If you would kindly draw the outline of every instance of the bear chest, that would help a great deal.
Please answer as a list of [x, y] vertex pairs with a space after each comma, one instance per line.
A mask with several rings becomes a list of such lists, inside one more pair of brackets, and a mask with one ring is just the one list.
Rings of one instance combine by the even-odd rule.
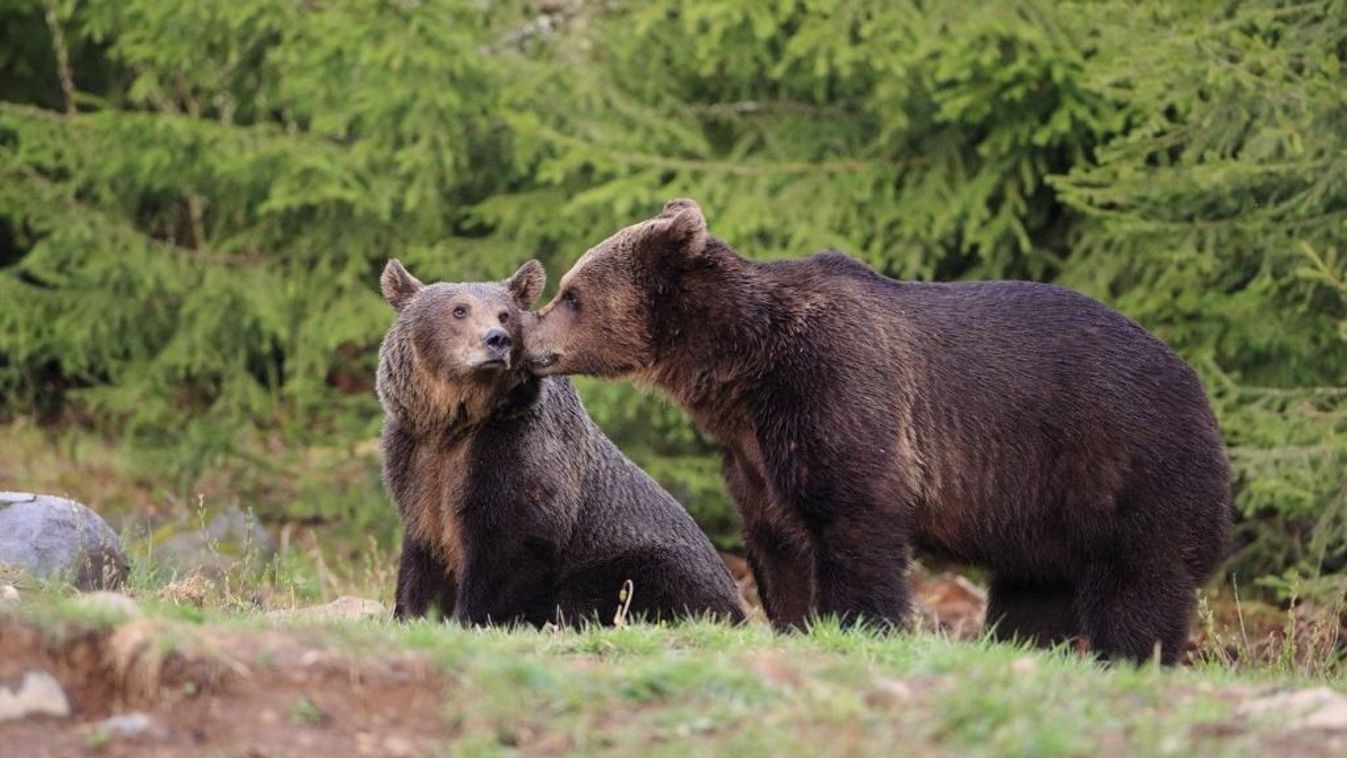
[[405, 495], [403, 511], [409, 531], [417, 541], [433, 550], [455, 574], [461, 575], [464, 561], [463, 536], [460, 515], [468, 484], [468, 474], [466, 448], [460, 445], [449, 449], [423, 448], [417, 451], [413, 470], [415, 474]]

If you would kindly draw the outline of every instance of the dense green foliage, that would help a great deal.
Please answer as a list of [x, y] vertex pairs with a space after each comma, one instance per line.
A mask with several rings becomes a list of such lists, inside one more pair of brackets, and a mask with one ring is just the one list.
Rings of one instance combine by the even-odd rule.
[[[467, 0], [226, 0], [3, 1], [0, 10], [0, 399], [14, 412], [49, 416], [74, 407], [148, 448], [173, 448], [185, 468], [240, 451], [240, 430], [298, 441], [369, 438], [379, 422], [369, 383], [375, 346], [391, 316], [377, 297], [376, 275], [385, 257], [397, 254], [426, 279], [503, 277], [527, 257], [543, 258], [554, 280], [588, 245], [683, 193], [701, 201], [714, 232], [753, 257], [799, 256], [826, 246], [845, 250], [898, 277], [929, 279], [1009, 277], [1063, 281], [1115, 305], [1170, 342], [1200, 370], [1216, 403], [1235, 464], [1244, 540], [1236, 564], [1250, 575], [1315, 576], [1347, 566], [1347, 1], [1111, 1], [849, 2], [842, 0], [484, 3]], [[667, 403], [617, 384], [584, 383], [589, 409], [619, 444], [682, 497], [712, 532], [734, 539], [712, 450]]]

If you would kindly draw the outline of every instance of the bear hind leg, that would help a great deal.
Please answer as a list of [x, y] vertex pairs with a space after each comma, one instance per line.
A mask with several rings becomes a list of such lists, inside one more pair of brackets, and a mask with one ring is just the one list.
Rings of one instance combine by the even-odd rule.
[[1196, 599], [1196, 588], [1182, 567], [1144, 566], [1121, 566], [1109, 563], [1100, 563], [1087, 569], [1084, 580], [1078, 584], [1077, 608], [1092, 651], [1103, 660], [1128, 660], [1139, 663], [1152, 659], [1158, 650], [1160, 663], [1167, 665], [1177, 664], [1185, 651]]
[[1024, 641], [1039, 647], [1051, 647], [1071, 641], [1080, 635], [1080, 626], [1075, 607], [1076, 600], [1074, 587], [1067, 583], [1026, 583], [999, 577], [993, 580], [990, 590], [986, 616], [986, 626], [993, 638], [1002, 641]]

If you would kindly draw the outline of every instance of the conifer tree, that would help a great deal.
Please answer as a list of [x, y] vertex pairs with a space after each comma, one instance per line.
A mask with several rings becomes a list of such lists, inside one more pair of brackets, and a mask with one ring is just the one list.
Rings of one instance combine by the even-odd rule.
[[[699, 199], [715, 232], [747, 255], [768, 259], [839, 248], [898, 278], [944, 280], [1008, 277], [1064, 282], [1114, 305], [1160, 335], [1198, 368], [1215, 402], [1237, 472], [1238, 509], [1245, 537], [1233, 566], [1254, 576], [1316, 575], [1345, 568], [1347, 529], [1347, 0], [922, 2], [845, 0], [590, 2], [175, 0], [12, 0], [0, 6], [0, 407], [51, 420], [74, 408], [141, 447], [172, 450], [183, 468], [244, 452], [238, 431], [281, 435], [295, 443], [372, 436], [379, 418], [369, 385], [375, 347], [390, 318], [375, 284], [383, 259], [396, 254], [429, 279], [501, 278], [530, 257], [542, 257], [554, 282], [585, 248], [679, 194]], [[615, 440], [678, 495], [723, 544], [736, 540], [713, 446], [663, 400], [615, 383], [582, 382], [588, 408]]]

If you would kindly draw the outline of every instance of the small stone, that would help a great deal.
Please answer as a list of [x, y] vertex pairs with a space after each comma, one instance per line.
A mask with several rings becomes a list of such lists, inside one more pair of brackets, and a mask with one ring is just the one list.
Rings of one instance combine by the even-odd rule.
[[63, 719], [71, 715], [71, 709], [67, 696], [58, 681], [46, 672], [30, 670], [26, 673], [16, 689], [0, 686], [0, 722], [22, 719], [37, 716], [51, 716]]
[[19, 594], [17, 590], [13, 585], [0, 585], [0, 605], [7, 604], [17, 604], [19, 600]]
[[1310, 689], [1279, 693], [1259, 698], [1246, 703], [1239, 708], [1239, 715], [1246, 717], [1265, 717], [1281, 719], [1290, 729], [1347, 730], [1347, 696], [1324, 686]]
[[385, 737], [382, 747], [386, 755], [395, 756], [405, 756], [412, 755], [415, 751], [415, 746], [406, 738], [396, 735]]
[[81, 594], [76, 600], [76, 604], [81, 608], [107, 614], [135, 618], [141, 616], [141, 610], [137, 602], [128, 596], [120, 593], [109, 591], [97, 591]]
[[1025, 657], [1015, 659], [1010, 665], [1011, 672], [1018, 676], [1027, 676], [1033, 674], [1037, 668], [1037, 663], [1033, 658]]
[[300, 666], [308, 668], [324, 664], [333, 660], [335, 656], [328, 652], [323, 650], [311, 649], [303, 652], [300, 656], [298, 662]]
[[158, 731], [149, 716], [140, 712], [132, 712], [111, 717], [100, 722], [93, 727], [95, 731], [112, 738], [122, 738], [133, 737]]
[[911, 686], [900, 680], [884, 678], [875, 679], [865, 697], [866, 704], [874, 708], [885, 709], [895, 709], [905, 705], [911, 701], [913, 694]]
[[1347, 703], [1340, 696], [1337, 700], [1320, 708], [1301, 722], [1303, 727], [1309, 729], [1320, 729], [1340, 731], [1347, 730]]

